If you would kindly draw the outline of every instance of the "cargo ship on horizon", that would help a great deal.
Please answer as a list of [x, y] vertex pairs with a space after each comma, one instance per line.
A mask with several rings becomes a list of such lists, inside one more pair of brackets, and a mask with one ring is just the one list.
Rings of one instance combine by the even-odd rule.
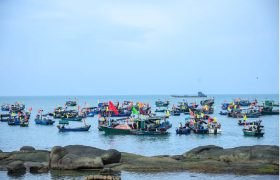
[[196, 97], [203, 98], [208, 96], [202, 93], [203, 92], [198, 92], [198, 95], [196, 96], [182, 95], [171, 95], [171, 97], [180, 98], [196, 98], [194, 97], [198, 98]]

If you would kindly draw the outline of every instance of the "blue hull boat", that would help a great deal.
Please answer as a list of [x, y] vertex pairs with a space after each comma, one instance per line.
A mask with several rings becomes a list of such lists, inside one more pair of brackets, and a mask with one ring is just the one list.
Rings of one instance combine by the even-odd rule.
[[3, 108], [0, 110], [5, 111], [9, 111], [9, 108]]
[[189, 134], [191, 130], [191, 128], [186, 128], [188, 129], [184, 128], [181, 128], [183, 129], [176, 129], [176, 134]]
[[[254, 125], [260, 125], [262, 121], [263, 120], [258, 120], [260, 121], [254, 121], [246, 122], [246, 125], [253, 125], [254, 122]], [[245, 122], [239, 122], [238, 125], [245, 125]]]
[[223, 115], [227, 115], [228, 112], [221, 112], [218, 114]]
[[90, 129], [91, 125], [85, 125], [87, 126], [79, 127], [71, 128], [67, 128], [63, 127], [65, 128], [58, 126], [59, 132], [63, 132], [74, 131], [88, 131]]
[[20, 125], [20, 121], [18, 120], [8, 120], [7, 124], [8, 122], [8, 125]]
[[54, 121], [46, 121], [36, 120], [37, 119], [34, 120], [36, 124], [50, 125], [54, 124], [56, 122]]
[[209, 130], [207, 129], [193, 129], [193, 132], [199, 134], [208, 134]]
[[75, 117], [71, 118], [62, 118], [61, 120], [74, 121], [81, 121], [83, 117]]

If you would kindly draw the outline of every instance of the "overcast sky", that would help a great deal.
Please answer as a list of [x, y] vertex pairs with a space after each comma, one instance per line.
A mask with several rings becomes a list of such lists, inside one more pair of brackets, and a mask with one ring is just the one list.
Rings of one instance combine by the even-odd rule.
[[195, 94], [200, 90], [207, 94], [252, 94], [279, 93], [279, 5], [278, 0], [184, 0], [167, 1], [163, 0], [145, 1], [141, 0], [131, 1], [109, 0], [105, 1], [83, 0], [50, 0], [46, 1], [30, 0], [1, 0], [0, 5], [0, 63], [1, 81], [0, 96], [13, 95], [89, 95], [174, 94]]

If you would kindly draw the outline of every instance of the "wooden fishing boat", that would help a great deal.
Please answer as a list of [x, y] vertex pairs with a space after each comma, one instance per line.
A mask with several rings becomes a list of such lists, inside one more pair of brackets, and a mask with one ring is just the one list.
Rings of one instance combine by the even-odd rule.
[[200, 101], [200, 104], [203, 106], [207, 105], [208, 106], [212, 106], [214, 103], [214, 99], [207, 99], [209, 100], [204, 100]]
[[208, 124], [206, 122], [202, 121], [196, 121], [198, 122], [194, 123], [194, 125], [192, 129], [194, 133], [201, 134], [208, 134], [209, 133], [209, 129], [205, 127], [207, 126], [205, 125], [204, 127], [203, 124]]
[[155, 103], [156, 107], [167, 107], [169, 105], [169, 101], [156, 101]]
[[261, 115], [279, 115], [279, 109], [275, 110], [273, 110], [273, 107], [269, 106], [264, 106], [261, 108], [260, 106], [261, 110], [260, 111]]
[[59, 120], [59, 124], [63, 124], [62, 126], [58, 125], [57, 126], [59, 130], [59, 132], [63, 132], [74, 131], [88, 131], [90, 129], [91, 125], [87, 125], [85, 124], [84, 126], [71, 128], [72, 127], [67, 127], [65, 126], [69, 124], [69, 121], [65, 120], [61, 120], [60, 122]]
[[243, 119], [243, 123], [241, 120], [239, 120], [238, 125], [245, 125], [246, 122], [246, 125], [260, 125], [262, 121], [262, 120], [248, 121], [244, 121]]
[[106, 134], [130, 134], [131, 127], [127, 125], [123, 124], [125, 125], [119, 125], [115, 127], [100, 126], [101, 128], [105, 133]]
[[256, 125], [258, 126], [249, 126], [249, 129], [244, 129], [242, 130], [245, 136], [259, 136], [261, 137], [265, 134], [261, 132], [262, 130], [261, 128], [265, 126]]
[[140, 130], [130, 130], [131, 134], [136, 135], [158, 135], [169, 134], [165, 131], [154, 131]]
[[279, 103], [277, 104], [272, 100], [266, 100], [265, 103], [266, 106], [270, 106], [279, 107]]
[[77, 102], [75, 101], [66, 101], [66, 105], [69, 106], [76, 106], [77, 104]]
[[45, 115], [41, 114], [41, 117], [38, 113], [35, 120], [34, 120], [36, 124], [49, 125], [51, 125], [55, 123], [55, 121], [49, 118], [45, 118], [49, 115], [47, 114], [43, 114]]
[[1, 110], [4, 111], [9, 111], [10, 110], [10, 106], [6, 105], [1, 105]]
[[28, 127], [29, 123], [30, 122], [24, 120], [20, 122], [20, 127]]
[[0, 117], [0, 121], [3, 122], [7, 122], [11, 115], [9, 114], [1, 114]]
[[165, 112], [165, 110], [164, 109], [160, 110], [161, 109], [156, 109], [155, 112]]
[[61, 119], [61, 120], [74, 121], [80, 121], [84, 118], [81, 116], [78, 116], [74, 117], [67, 117], [69, 118], [65, 117], [67, 118], [63, 117]]
[[229, 113], [227, 112], [223, 112], [221, 110], [219, 114], [222, 115], [227, 115]]
[[182, 126], [181, 122], [179, 126], [176, 130], [176, 134], [189, 134], [192, 128], [191, 126], [190, 128], [190, 124], [188, 120], [189, 120], [189, 118], [185, 118], [185, 126], [183, 127], [179, 127]]
[[220, 123], [219, 125], [216, 121], [212, 121], [211, 123], [208, 123], [208, 126], [209, 132], [207, 133], [212, 134], [221, 134], [222, 130], [221, 129]]
[[8, 125], [20, 125], [20, 120], [16, 118], [12, 118], [7, 121]]

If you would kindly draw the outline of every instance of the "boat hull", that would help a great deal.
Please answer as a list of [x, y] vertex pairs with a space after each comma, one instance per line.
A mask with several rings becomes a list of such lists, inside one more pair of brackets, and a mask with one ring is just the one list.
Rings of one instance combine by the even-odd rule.
[[159, 135], [168, 134], [166, 132], [162, 131], [148, 131], [134, 130], [130, 130], [131, 134], [136, 135]]
[[131, 134], [130, 129], [118, 129], [109, 127], [101, 126], [100, 127], [105, 133], [106, 134]]
[[77, 117], [73, 118], [61, 118], [61, 120], [74, 121], [81, 121], [83, 117]]
[[59, 130], [59, 132], [63, 132], [76, 131], [88, 131], [90, 129], [91, 125], [88, 125], [88, 126], [73, 128], [60, 128], [62, 127], [58, 128]]
[[265, 133], [260, 133], [252, 131], [249, 131], [243, 130], [244, 135], [247, 136], [263, 136], [264, 134]]
[[55, 123], [55, 121], [46, 121], [34, 120], [36, 124], [49, 125], [51, 125]]

